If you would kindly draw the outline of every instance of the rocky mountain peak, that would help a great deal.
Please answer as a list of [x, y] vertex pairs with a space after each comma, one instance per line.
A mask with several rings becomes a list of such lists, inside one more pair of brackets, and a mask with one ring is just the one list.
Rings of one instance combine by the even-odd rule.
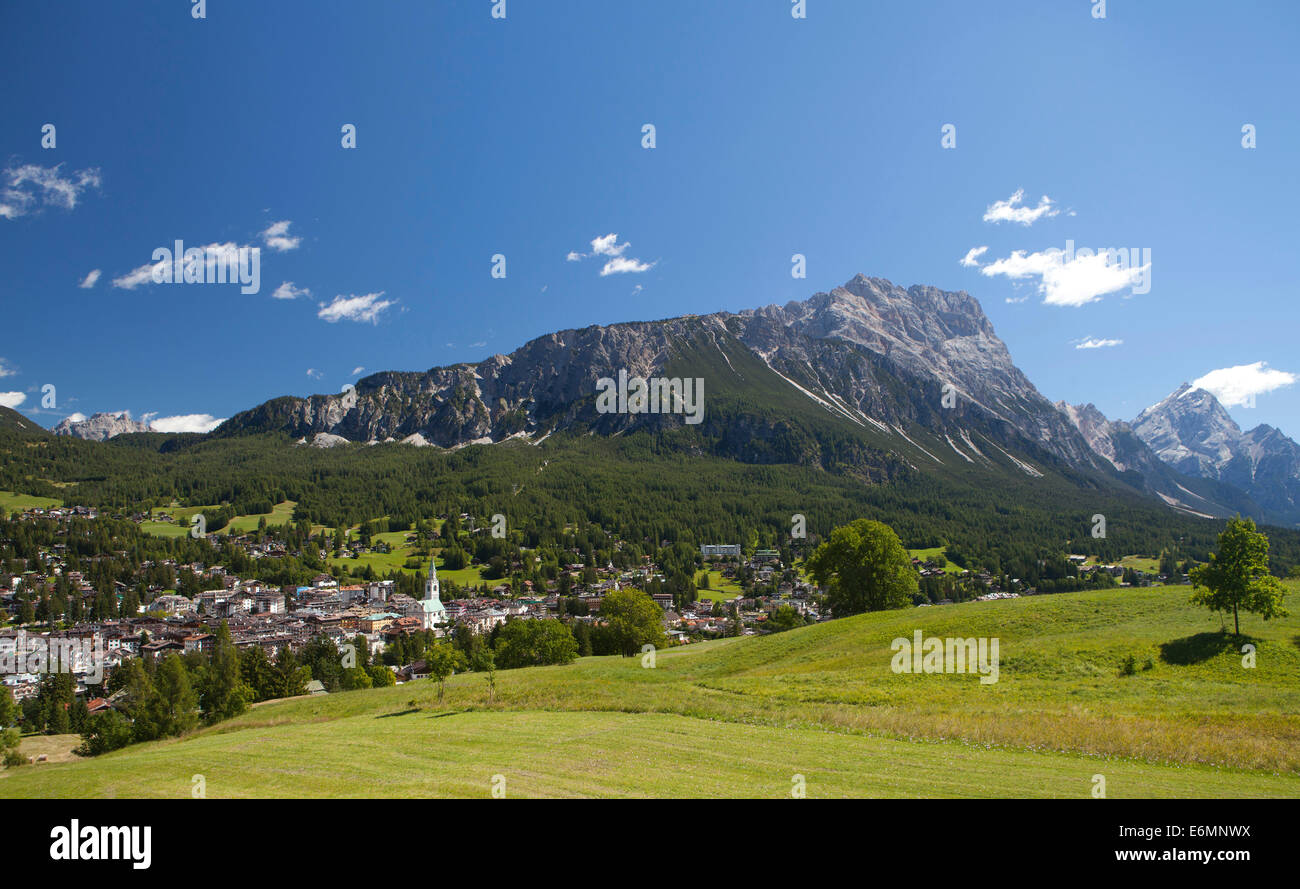
[[1077, 428], [1094, 452], [1103, 457], [1119, 470], [1124, 471], [1127, 467], [1118, 455], [1115, 439], [1116, 428], [1094, 404], [1072, 405], [1060, 400], [1055, 406], [1067, 416], [1072, 424]]
[[1133, 431], [1166, 463], [1184, 474], [1219, 481], [1245, 492], [1276, 521], [1293, 524], [1300, 515], [1300, 446], [1273, 427], [1261, 424], [1245, 434], [1213, 394], [1185, 383], [1166, 398], [1143, 411], [1132, 424]]
[[145, 421], [132, 420], [129, 410], [119, 412], [97, 412], [88, 418], [78, 414], [70, 415], [55, 426], [52, 431], [57, 435], [69, 435], [88, 440], [105, 441], [118, 435], [123, 434], [149, 431], [149, 424]]
[[1184, 383], [1162, 401], [1142, 411], [1133, 422], [1132, 428], [1163, 460], [1186, 474], [1209, 478], [1219, 478], [1223, 467], [1233, 459], [1240, 445], [1241, 429], [1211, 392]]

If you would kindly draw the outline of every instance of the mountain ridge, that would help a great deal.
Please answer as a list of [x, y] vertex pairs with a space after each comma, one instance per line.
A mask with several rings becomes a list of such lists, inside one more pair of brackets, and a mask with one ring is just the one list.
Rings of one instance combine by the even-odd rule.
[[[557, 432], [618, 436], [639, 428], [678, 436], [696, 451], [754, 463], [791, 462], [850, 472], [875, 482], [909, 471], [957, 472], [983, 466], [1034, 478], [1051, 471], [1085, 487], [1117, 485], [1135, 489], [1193, 515], [1220, 516], [1258, 508], [1249, 496], [1201, 473], [1181, 474], [1148, 445], [1134, 426], [1112, 424], [1091, 404], [1078, 409], [1049, 402], [1019, 368], [974, 295], [923, 285], [902, 286], [860, 273], [842, 285], [784, 305], [554, 331], [534, 338], [509, 353], [420, 371], [381, 371], [359, 379], [353, 391], [303, 397], [281, 396], [234, 415], [209, 435], [215, 439], [274, 431], [318, 447], [394, 441], [450, 449], [520, 439], [536, 443]], [[701, 426], [691, 428], [679, 413], [601, 413], [595, 383], [622, 370], [630, 377], [700, 378], [706, 381], [705, 410]], [[117, 434], [102, 418], [95, 432], [107, 438]], [[1275, 446], [1275, 439], [1261, 429], [1260, 442]], [[55, 433], [74, 431], [66, 420]]]

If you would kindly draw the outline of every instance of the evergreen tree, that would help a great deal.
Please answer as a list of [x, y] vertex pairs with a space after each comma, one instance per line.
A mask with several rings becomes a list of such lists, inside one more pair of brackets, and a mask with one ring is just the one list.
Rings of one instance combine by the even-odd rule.
[[251, 693], [241, 675], [239, 658], [227, 622], [223, 620], [218, 629], [201, 696], [201, 704], [204, 721], [210, 724], [238, 715], [246, 709]]
[[154, 683], [156, 691], [152, 715], [160, 736], [180, 735], [194, 728], [197, 723], [198, 697], [193, 690], [189, 674], [181, 658], [176, 653], [170, 653], [158, 667]]

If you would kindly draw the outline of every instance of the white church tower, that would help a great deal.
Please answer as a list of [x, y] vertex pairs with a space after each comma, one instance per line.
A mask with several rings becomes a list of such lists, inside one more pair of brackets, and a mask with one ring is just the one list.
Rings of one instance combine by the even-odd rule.
[[424, 596], [420, 603], [422, 607], [422, 628], [426, 630], [434, 629], [436, 624], [444, 624], [448, 621], [445, 607], [440, 600], [440, 583], [436, 574], [435, 558], [431, 556], [430, 568], [425, 586]]

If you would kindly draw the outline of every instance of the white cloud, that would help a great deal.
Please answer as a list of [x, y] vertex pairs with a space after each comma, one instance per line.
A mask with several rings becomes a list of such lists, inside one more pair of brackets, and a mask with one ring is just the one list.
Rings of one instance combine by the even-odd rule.
[[16, 375], [17, 371], [2, 358], [0, 358], [0, 378], [3, 378]]
[[1075, 343], [1075, 348], [1080, 350], [1106, 348], [1122, 345], [1123, 339], [1105, 339], [1089, 337]]
[[82, 289], [88, 289], [93, 288], [101, 276], [102, 272], [100, 269], [92, 269], [85, 277], [78, 286]]
[[1226, 407], [1252, 405], [1254, 396], [1294, 384], [1300, 377], [1292, 373], [1268, 368], [1263, 360], [1255, 363], [1218, 369], [1210, 372], [1192, 382], [1191, 386], [1211, 392]]
[[307, 288], [298, 288], [294, 286], [293, 282], [285, 281], [272, 293], [272, 298], [283, 300], [291, 300], [303, 296], [310, 296], [310, 290]]
[[86, 415], [80, 412], [73, 412], [66, 417], [67, 420], [74, 423], [78, 423], [83, 422], [87, 419]]
[[190, 414], [157, 418], [149, 421], [149, 427], [151, 431], [165, 433], [205, 433], [210, 432], [226, 420], [222, 418], [216, 418], [209, 414]]
[[310, 378], [316, 380], [323, 379], [324, 373], [314, 368], [308, 368], [306, 371], [306, 375]]
[[[132, 290], [141, 285], [154, 283], [154, 269], [159, 271], [158, 277], [165, 280], [170, 274], [166, 267], [173, 265], [171, 257], [139, 266], [127, 273], [112, 280], [112, 286], [116, 288]], [[233, 242], [213, 243], [197, 248], [203, 252], [203, 260], [205, 267], [205, 279], [215, 281], [215, 270], [218, 263], [229, 265], [233, 260], [237, 262], [240, 249], [255, 249], [246, 244], [242, 247]], [[188, 254], [190, 248], [184, 250]]]
[[288, 220], [284, 220], [273, 223], [261, 233], [264, 243], [270, 248], [279, 252], [283, 252], [295, 249], [300, 245], [301, 237], [288, 236], [288, 230], [292, 223]]
[[481, 348], [486, 346], [486, 342], [482, 341], [478, 341], [480, 342], [471, 343], [468, 348]]
[[46, 168], [32, 163], [20, 166], [6, 168], [3, 172], [5, 185], [0, 194], [0, 217], [14, 219], [42, 206], [54, 205], [66, 209], [73, 209], [86, 189], [99, 187], [101, 183], [100, 171], [95, 167], [77, 171], [65, 178], [61, 173], [62, 164]]
[[593, 239], [591, 245], [594, 255], [602, 255], [612, 257], [617, 257], [622, 255], [630, 245], [627, 241], [621, 245], [617, 243], [618, 237], [616, 233], [611, 233], [604, 236]]
[[318, 317], [328, 322], [333, 323], [343, 320], [377, 323], [379, 315], [386, 309], [395, 304], [395, 301], [381, 299], [384, 291], [362, 295], [337, 295], [329, 305], [321, 303]]
[[978, 267], [979, 263], [977, 259], [990, 249], [986, 246], [978, 246], [970, 249], [960, 261], [960, 265], [964, 267]]
[[351, 375], [354, 376], [360, 375], [365, 369], [363, 366], [358, 366], [353, 369]]
[[653, 267], [656, 263], [646, 263], [639, 259], [623, 256], [630, 246], [630, 242], [618, 243], [618, 235], [614, 232], [595, 238], [590, 242], [592, 251], [589, 255], [572, 251], [567, 254], [566, 261], [580, 261], [590, 257], [603, 256], [608, 258], [600, 272], [601, 277], [622, 273], [642, 273]]
[[1141, 266], [1126, 267], [1124, 263], [1111, 263], [1105, 251], [1088, 255], [1075, 255], [1067, 261], [1065, 251], [1053, 247], [1049, 250], [1027, 254], [1023, 251], [1013, 251], [1010, 256], [990, 263], [981, 268], [981, 274], [991, 277], [1001, 274], [1015, 281], [1035, 277], [1039, 278], [1038, 290], [1044, 297], [1043, 304], [1077, 307], [1098, 300], [1104, 295], [1143, 284], [1150, 269], [1150, 261]]
[[112, 287], [131, 290], [143, 284], [152, 283], [153, 277], [152, 272], [156, 265], [160, 270], [168, 261], [160, 261], [155, 263], [139, 266], [127, 273], [112, 280]]
[[615, 257], [606, 262], [600, 273], [600, 277], [621, 273], [643, 273], [653, 267], [654, 263], [646, 263], [634, 258]]
[[1014, 222], [1028, 227], [1041, 218], [1057, 216], [1059, 211], [1053, 209], [1053, 201], [1046, 195], [1042, 196], [1037, 207], [1020, 206], [1024, 195], [1024, 190], [1019, 188], [1008, 200], [995, 202], [988, 206], [982, 220], [989, 223]]
[[11, 408], [16, 408], [24, 402], [26, 397], [24, 393], [20, 392], [0, 392], [0, 406]]

